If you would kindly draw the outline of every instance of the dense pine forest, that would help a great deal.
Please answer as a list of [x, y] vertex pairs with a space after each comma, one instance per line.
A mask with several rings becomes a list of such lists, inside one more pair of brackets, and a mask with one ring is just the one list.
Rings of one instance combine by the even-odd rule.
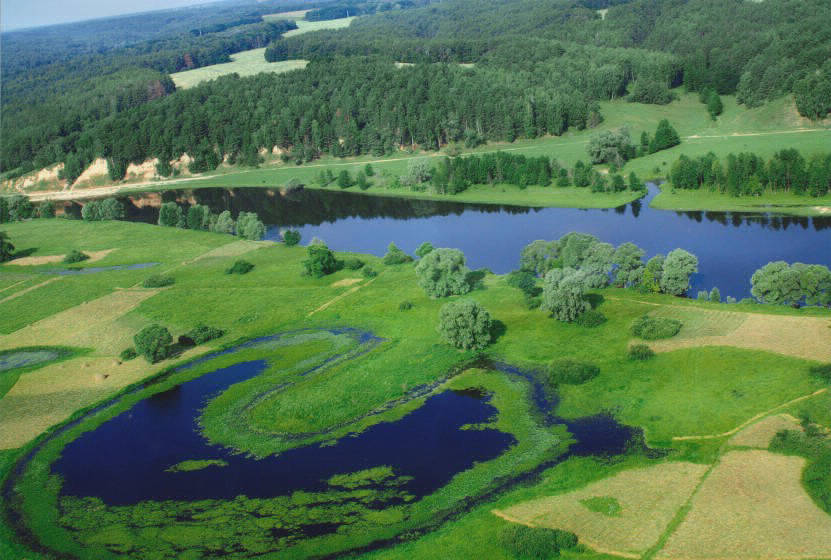
[[[266, 2], [235, 2], [148, 15], [110, 19], [121, 25], [96, 26], [94, 22], [4, 34], [2, 144], [0, 169], [7, 178], [63, 161], [65, 178], [72, 182], [95, 157], [107, 158], [112, 179], [122, 179], [128, 163], [159, 157], [161, 175], [170, 173], [167, 162], [187, 153], [193, 158], [192, 173], [214, 169], [222, 162], [254, 166], [260, 162], [259, 150], [279, 147], [295, 162], [309, 161], [324, 153], [336, 156], [390, 153], [404, 148], [433, 150], [456, 141], [471, 147], [488, 141], [511, 141], [596, 126], [604, 120], [597, 102], [619, 98], [662, 105], [674, 99], [678, 86], [705, 94], [736, 94], [738, 101], [752, 107], [792, 91], [801, 115], [822, 119], [831, 109], [831, 29], [820, 15], [831, 13], [831, 0], [771, 0], [760, 3], [735, 0], [636, 0], [629, 2], [594, 0], [462, 0], [353, 3], [273, 0]], [[305, 70], [248, 77], [227, 76], [186, 91], [175, 91], [170, 73], [231, 60], [229, 54], [267, 45], [266, 60], [310, 59]], [[282, 37], [297, 25], [291, 20], [262, 21], [263, 14], [309, 8], [309, 21], [360, 15], [349, 28]]]

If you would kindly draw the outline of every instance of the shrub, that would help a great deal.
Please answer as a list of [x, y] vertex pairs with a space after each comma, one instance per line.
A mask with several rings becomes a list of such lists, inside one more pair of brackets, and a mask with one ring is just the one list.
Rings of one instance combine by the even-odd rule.
[[246, 274], [254, 268], [253, 264], [247, 261], [243, 260], [237, 260], [230, 268], [226, 269], [225, 274], [239, 274], [241, 275]]
[[578, 325], [589, 328], [598, 327], [607, 321], [606, 315], [598, 311], [591, 309], [578, 316], [575, 321]]
[[224, 331], [218, 328], [213, 327], [200, 324], [189, 331], [184, 335], [196, 344], [201, 344], [220, 337], [224, 335]]
[[485, 348], [491, 341], [491, 319], [489, 313], [474, 300], [464, 299], [459, 301], [447, 303], [440, 310], [439, 332], [443, 340], [456, 348], [468, 350], [477, 350]]
[[591, 309], [591, 305], [584, 298], [586, 289], [583, 275], [570, 268], [554, 269], [547, 273], [544, 280], [542, 309], [550, 312], [553, 317], [560, 321], [569, 322], [576, 320], [579, 316]]
[[812, 375], [821, 379], [827, 382], [831, 382], [831, 364], [823, 364], [810, 367], [809, 371]]
[[134, 347], [130, 347], [123, 350], [119, 355], [120, 361], [129, 361], [136, 358], [138, 355]]
[[397, 247], [394, 243], [390, 243], [386, 254], [383, 259], [384, 265], [394, 265], [401, 264], [413, 261], [413, 258]]
[[584, 362], [568, 358], [553, 360], [547, 367], [547, 379], [549, 384], [555, 386], [561, 384], [582, 384], [592, 379], [598, 375], [600, 370], [597, 366], [588, 362]]
[[286, 246], [294, 246], [298, 244], [301, 239], [301, 235], [298, 231], [294, 230], [286, 230], [282, 235], [283, 241]]
[[413, 303], [409, 301], [402, 301], [399, 305], [398, 310], [401, 311], [405, 311], [409, 310], [413, 308]]
[[304, 274], [318, 278], [334, 273], [338, 267], [337, 261], [332, 251], [326, 245], [320, 244], [310, 244], [307, 248], [308, 259], [303, 260]]
[[378, 272], [376, 270], [369, 266], [364, 266], [362, 269], [362, 274], [367, 278], [373, 278], [377, 276], [378, 276]]
[[634, 321], [631, 327], [631, 333], [636, 337], [646, 340], [653, 340], [670, 338], [676, 335], [680, 331], [682, 324], [680, 321], [674, 319], [661, 317], [653, 317], [645, 315]]
[[695, 298], [699, 301], [705, 301], [705, 302], [709, 301], [709, 293], [705, 290], [700, 290], [697, 294], [697, 298]]
[[717, 287], [713, 287], [709, 294], [709, 300], [710, 302], [719, 303], [721, 302], [721, 295], [719, 290]]
[[63, 257], [63, 262], [67, 264], [77, 263], [90, 259], [89, 255], [86, 254], [76, 249], [73, 249]]
[[422, 242], [416, 250], [415, 253], [417, 257], [422, 258], [434, 250], [434, 246], [429, 242]]
[[4, 231], [0, 231], [0, 262], [4, 262], [10, 260], [13, 256], [15, 251], [15, 247], [13, 243], [9, 240], [8, 234]]
[[[161, 205], [159, 212], [158, 224], [163, 226], [172, 227], [177, 227], [185, 222], [182, 209], [174, 202], [166, 202]], [[227, 214], [230, 218], [230, 213]]]
[[356, 270], [361, 269], [365, 265], [364, 261], [357, 258], [348, 258], [343, 261], [343, 267], [350, 270]]
[[500, 531], [498, 538], [499, 544], [514, 557], [523, 560], [543, 560], [559, 556], [560, 550], [572, 548], [576, 546], [578, 542], [577, 536], [570, 532], [556, 529], [534, 528], [516, 524], [509, 524]]
[[415, 268], [419, 284], [430, 297], [445, 297], [451, 295], [459, 295], [468, 293], [471, 288], [467, 280], [469, 271], [465, 264], [465, 258], [463, 253], [457, 249], [437, 248], [421, 258]]
[[166, 287], [174, 284], [175, 280], [173, 277], [160, 275], [153, 275], [144, 280], [142, 284], [144, 288], [157, 288]]
[[56, 214], [55, 204], [51, 200], [47, 200], [41, 204], [38, 208], [38, 213], [40, 218], [54, 218]]
[[641, 361], [649, 359], [654, 356], [654, 351], [648, 346], [644, 344], [636, 344], [629, 347], [628, 352], [628, 356], [630, 360], [636, 360]]
[[508, 274], [507, 279], [508, 285], [519, 289], [528, 297], [535, 297], [543, 290], [537, 286], [535, 277], [532, 273], [525, 270], [515, 270]]
[[154, 324], [144, 328], [137, 334], [134, 337], [135, 348], [138, 354], [143, 355], [148, 362], [155, 363], [166, 358], [169, 354], [169, 348], [173, 339], [167, 328]]
[[249, 240], [260, 240], [265, 236], [266, 230], [265, 226], [256, 213], [250, 212], [240, 212], [236, 225], [236, 231], [237, 235]]

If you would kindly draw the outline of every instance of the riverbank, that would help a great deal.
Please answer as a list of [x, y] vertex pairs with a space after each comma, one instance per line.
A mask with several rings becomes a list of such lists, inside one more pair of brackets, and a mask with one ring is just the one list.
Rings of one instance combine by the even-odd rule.
[[768, 192], [760, 196], [733, 197], [727, 194], [705, 190], [691, 190], [673, 189], [669, 184], [663, 184], [659, 194], [650, 203], [651, 208], [662, 210], [689, 211], [710, 211], [784, 214], [793, 216], [816, 217], [831, 216], [831, 195], [816, 197], [779, 192]]

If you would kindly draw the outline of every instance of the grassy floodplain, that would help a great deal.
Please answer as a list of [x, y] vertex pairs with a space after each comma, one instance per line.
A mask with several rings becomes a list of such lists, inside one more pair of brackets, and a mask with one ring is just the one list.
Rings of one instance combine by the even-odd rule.
[[[291, 377], [300, 365], [309, 366], [345, 348], [336, 337], [306, 337], [278, 351], [249, 349], [246, 354], [225, 355], [140, 390], [45, 444], [20, 483], [36, 498], [21, 506], [28, 526], [50, 547], [78, 554], [150, 554], [154, 546], [172, 556], [184, 547], [208, 552], [217, 543], [230, 542], [223, 532], [229, 518], [244, 529], [243, 549], [268, 551], [259, 528], [247, 525], [252, 509], [268, 508], [275, 520], [284, 518], [288, 508], [304, 512], [292, 522], [297, 530], [314, 518], [348, 525], [339, 536], [284, 540], [280, 557], [302, 557], [311, 551], [339, 551], [410, 532], [404, 543], [368, 555], [377, 558], [420, 557], [440, 549], [457, 558], [513, 558], [511, 551], [492, 544], [494, 538], [509, 522], [491, 513], [574, 490], [632, 468], [659, 468], [679, 460], [707, 466], [716, 464], [734, 433], [747, 423], [773, 414], [811, 412], [820, 423], [829, 420], [819, 412], [827, 401], [827, 385], [808, 373], [812, 355], [826, 356], [830, 342], [817, 336], [797, 349], [776, 354], [757, 347], [695, 346], [695, 341], [710, 336], [738, 336], [743, 322], [757, 318], [777, 337], [793, 336], [801, 321], [831, 321], [831, 311], [750, 305], [718, 305], [612, 289], [602, 290], [594, 300], [609, 321], [594, 329], [556, 322], [537, 310], [528, 310], [520, 291], [507, 285], [504, 276], [488, 275], [472, 294], [505, 328], [485, 355], [536, 371], [553, 359], [565, 357], [595, 362], [601, 375], [582, 385], [561, 386], [556, 410], [537, 410], [527, 381], [488, 368], [468, 369], [476, 354], [457, 351], [439, 342], [435, 328], [441, 300], [429, 299], [417, 285], [412, 264], [385, 266], [375, 257], [359, 256], [381, 273], [371, 281], [347, 269], [317, 280], [299, 275], [306, 249], [270, 243], [241, 242], [230, 236], [128, 223], [39, 220], [6, 227], [21, 249], [38, 256], [60, 254], [72, 247], [113, 249], [105, 258], [117, 264], [147, 262], [151, 250], [160, 264], [151, 269], [115, 271], [66, 278], [15, 297], [15, 312], [2, 315], [0, 349], [50, 343], [90, 349], [87, 354], [24, 372], [0, 401], [1, 460], [8, 465], [32, 446], [37, 434], [175, 363], [119, 362], [118, 355], [140, 327], [158, 321], [177, 335], [202, 322], [224, 329], [225, 336], [178, 358], [181, 362], [203, 353], [276, 332], [349, 326], [371, 331], [383, 341], [367, 354], [332, 363], [318, 375]], [[176, 502], [148, 503], [140, 512], [131, 507], [109, 508], [97, 502], [58, 499], [59, 482], [46, 467], [70, 440], [150, 394], [241, 360], [268, 359], [271, 368], [252, 380], [232, 386], [207, 404], [200, 423], [207, 438], [260, 456], [313, 442], [331, 442], [383, 422], [393, 422], [421, 406], [427, 396], [444, 390], [474, 388], [488, 393], [498, 413], [486, 426], [511, 434], [517, 442], [499, 457], [457, 475], [448, 486], [403, 508], [394, 505], [372, 514], [359, 505], [348, 512], [333, 505], [360, 490], [365, 479], [386, 480], [384, 472], [344, 473], [336, 479], [351, 486], [304, 498], [225, 502], [216, 500], [190, 506]], [[570, 440], [564, 426], [542, 424], [540, 414], [554, 412], [569, 419], [608, 412], [623, 423], [643, 429], [646, 443], [664, 452], [645, 455], [638, 447], [615, 461], [577, 456], [545, 469], [528, 485], [503, 484], [561, 454]], [[647, 363], [627, 359], [630, 322], [646, 313], [677, 317], [685, 324], [678, 336], [693, 347], [662, 350]], [[575, 531], [589, 544], [564, 553], [567, 558], [601, 558], [603, 550], [621, 552], [593, 532], [618, 518], [595, 511], [598, 500], [588, 500], [586, 516], [605, 515], [606, 524], [591, 522]], [[615, 484], [596, 496], [602, 503], [619, 503], [621, 519], [632, 522], [631, 494], [611, 495]], [[4, 557], [31, 556], [6, 525], [0, 529]], [[172, 275], [177, 283], [160, 291], [135, 288], [146, 276], [159, 273]], [[241, 278], [222, 272], [242, 254], [256, 267]], [[670, 540], [678, 521], [672, 521], [652, 548], [668, 542], [683, 552], [686, 540]], [[196, 456], [175, 470], [223, 469]], [[67, 401], [45, 425], [36, 411], [54, 407], [56, 400]], [[43, 383], [66, 385], [72, 396], [38, 391]], [[113, 302], [120, 302], [109, 316], [98, 316], [96, 302]], [[257, 399], [288, 379], [293, 384], [273, 398]], [[72, 320], [87, 327], [81, 334], [56, 327]], [[790, 478], [782, 491], [791, 496], [804, 490]], [[291, 436], [282, 447], [273, 448], [273, 433]], [[39, 276], [43, 264], [13, 274]], [[196, 524], [175, 521], [204, 510]], [[668, 513], [683, 521], [684, 506]], [[360, 525], [348, 520], [357, 514], [368, 520]], [[398, 311], [402, 300], [414, 304], [410, 310]], [[65, 517], [52, 516], [60, 502]], [[0, 266], [0, 280], [11, 265]], [[784, 318], [798, 324], [780, 326]]]

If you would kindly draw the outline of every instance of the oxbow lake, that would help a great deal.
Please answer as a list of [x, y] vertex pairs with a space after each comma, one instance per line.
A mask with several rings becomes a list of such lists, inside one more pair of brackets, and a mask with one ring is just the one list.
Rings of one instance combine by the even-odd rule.
[[208, 205], [215, 213], [224, 210], [257, 212], [268, 226], [267, 239], [278, 239], [280, 230], [289, 227], [299, 229], [305, 245], [316, 236], [336, 250], [383, 255], [391, 241], [410, 254], [425, 240], [439, 247], [454, 247], [463, 251], [471, 268], [486, 267], [496, 273], [505, 273], [517, 267], [521, 249], [535, 239], [555, 239], [571, 231], [590, 233], [602, 240], [616, 245], [629, 241], [643, 248], [649, 257], [681, 247], [699, 256], [700, 272], [693, 277], [690, 294], [717, 286], [723, 296], [746, 297], [750, 295], [750, 277], [755, 270], [771, 261], [780, 260], [831, 265], [831, 217], [790, 217], [771, 213], [681, 212], [650, 209], [649, 202], [658, 192], [658, 188], [650, 183], [649, 193], [644, 199], [613, 209], [532, 208], [501, 205], [486, 205], [373, 196], [341, 191], [301, 190], [288, 193], [262, 188], [219, 189], [214, 188], [139, 194], [124, 199], [130, 220], [155, 222], [160, 202], [174, 200], [184, 204], [198, 203]]

